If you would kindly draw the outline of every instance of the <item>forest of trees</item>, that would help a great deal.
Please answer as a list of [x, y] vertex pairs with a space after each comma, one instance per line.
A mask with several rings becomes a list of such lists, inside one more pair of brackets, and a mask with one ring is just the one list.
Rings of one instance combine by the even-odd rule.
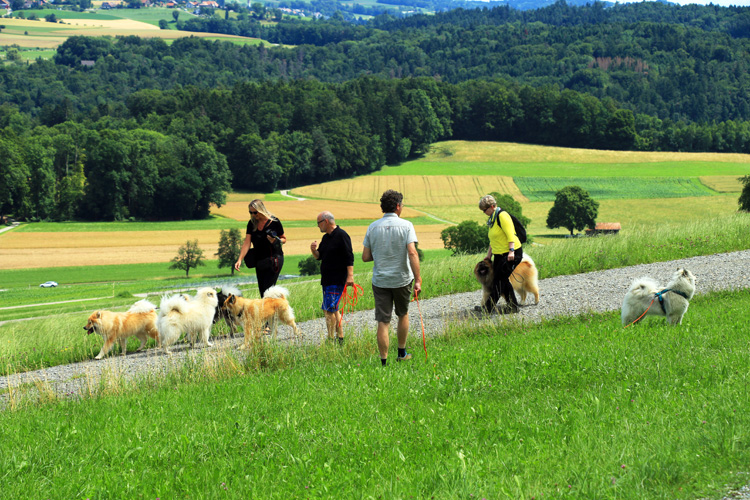
[[[178, 39], [170, 46], [160, 39], [72, 37], [60, 46], [54, 60], [0, 65], [0, 213], [33, 219], [169, 219], [206, 217], [210, 204], [222, 204], [227, 188], [267, 191], [367, 173], [425, 152], [431, 143], [444, 139], [497, 140], [589, 148], [677, 151], [750, 152], [750, 40], [740, 28], [750, 17], [750, 8], [682, 7], [651, 3], [602, 8], [596, 5], [577, 9], [563, 4], [524, 13], [503, 7], [400, 19], [379, 18], [366, 27], [335, 21], [285, 22], [260, 30], [265, 39], [300, 44], [295, 47], [243, 46], [194, 38]], [[82, 60], [94, 61], [94, 67], [81, 65]]]

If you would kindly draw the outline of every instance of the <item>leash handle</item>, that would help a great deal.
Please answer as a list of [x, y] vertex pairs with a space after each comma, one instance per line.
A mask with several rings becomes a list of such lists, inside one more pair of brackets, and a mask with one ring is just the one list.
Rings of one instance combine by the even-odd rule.
[[337, 302], [337, 309], [342, 313], [338, 324], [339, 328], [343, 322], [343, 318], [348, 309], [349, 312], [353, 311], [358, 301], [360, 296], [364, 293], [362, 287], [354, 282], [352, 289], [352, 294], [350, 295], [346, 292], [350, 285], [346, 284]]

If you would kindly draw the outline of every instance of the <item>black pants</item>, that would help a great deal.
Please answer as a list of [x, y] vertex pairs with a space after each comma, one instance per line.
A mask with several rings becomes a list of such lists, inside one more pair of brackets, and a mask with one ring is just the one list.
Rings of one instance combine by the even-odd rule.
[[506, 301], [511, 307], [518, 308], [518, 302], [509, 278], [513, 271], [523, 258], [523, 250], [520, 248], [515, 250], [514, 255], [514, 261], [508, 262], [508, 252], [500, 255], [494, 255], [493, 264], [493, 270], [494, 276], [491, 293], [484, 307], [490, 313], [497, 303], [502, 294]]
[[274, 272], [273, 269], [267, 269], [261, 270], [256, 267], [256, 273], [261, 299], [264, 295], [266, 290], [276, 284], [283, 265], [284, 258], [282, 254], [279, 258], [279, 268], [278, 272]]

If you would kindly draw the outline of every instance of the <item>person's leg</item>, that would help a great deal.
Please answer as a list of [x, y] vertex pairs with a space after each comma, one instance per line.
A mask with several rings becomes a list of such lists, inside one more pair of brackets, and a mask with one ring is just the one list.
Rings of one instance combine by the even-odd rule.
[[337, 326], [337, 322], [336, 313], [334, 312], [325, 311], [325, 316], [327, 331], [328, 339], [331, 340], [334, 338], [336, 332]]
[[381, 360], [387, 360], [389, 347], [389, 335], [390, 323], [386, 323], [378, 321], [377, 332], [377, 341]]
[[514, 312], [518, 311], [518, 301], [511, 283], [510, 282], [510, 277], [516, 267], [523, 257], [523, 251], [520, 249], [514, 253], [514, 261], [508, 263], [506, 254], [506, 263], [501, 274], [501, 278], [500, 285], [502, 294], [511, 311]]
[[484, 312], [491, 313], [495, 307], [500, 297], [501, 293], [502, 260], [507, 260], [507, 254], [503, 255], [494, 255], [493, 262], [493, 281], [491, 287], [491, 292], [484, 306]]
[[342, 320], [340, 311], [336, 311], [335, 316], [335, 318], [336, 332], [338, 336], [339, 342], [343, 342], [344, 337]]
[[408, 314], [398, 318], [397, 330], [398, 344], [399, 349], [405, 349], [409, 330], [409, 319]]
[[389, 347], [389, 336], [390, 324], [393, 308], [393, 292], [391, 289], [381, 288], [372, 285], [375, 305], [375, 318], [378, 323], [377, 328], [377, 341], [382, 364], [385, 365], [387, 360]]

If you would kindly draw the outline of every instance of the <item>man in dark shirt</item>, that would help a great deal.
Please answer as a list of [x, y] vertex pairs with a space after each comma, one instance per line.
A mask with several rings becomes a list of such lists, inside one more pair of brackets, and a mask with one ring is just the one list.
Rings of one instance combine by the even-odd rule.
[[339, 304], [345, 285], [353, 286], [353, 254], [351, 240], [348, 234], [336, 224], [332, 212], [324, 211], [317, 216], [317, 225], [321, 232], [325, 233], [319, 245], [315, 241], [311, 243], [310, 247], [312, 255], [321, 262], [321, 283], [323, 290], [323, 301], [322, 308], [325, 312], [326, 322], [329, 340], [333, 340], [337, 334], [339, 343], [343, 343], [343, 328], [341, 324], [341, 313], [339, 309]]

